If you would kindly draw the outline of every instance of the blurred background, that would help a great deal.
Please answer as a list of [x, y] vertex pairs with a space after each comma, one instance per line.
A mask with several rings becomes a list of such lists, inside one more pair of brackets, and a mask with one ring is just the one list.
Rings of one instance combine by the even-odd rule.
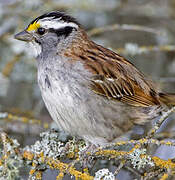
[[[82, 24], [94, 41], [119, 53], [136, 65], [136, 67], [150, 77], [166, 92], [175, 92], [175, 0], [95, 0], [6, 0], [0, 0], [0, 91], [0, 112], [7, 112], [11, 115], [17, 115], [16, 119], [12, 116], [8, 116], [7, 118], [3, 118], [4, 113], [0, 113], [0, 127], [13, 137], [18, 139], [22, 146], [33, 144], [39, 137], [39, 133], [45, 130], [49, 126], [54, 126], [41, 98], [39, 89], [37, 84], [36, 65], [33, 51], [28, 44], [18, 41], [13, 38], [14, 34], [22, 30], [37, 16], [50, 11], [55, 10], [64, 11], [73, 16]], [[163, 147], [157, 149], [155, 153], [160, 157], [165, 159], [172, 158], [174, 153], [173, 148], [166, 149]], [[163, 126], [163, 130], [167, 132], [174, 132], [175, 122], [173, 116]], [[41, 122], [36, 120], [36, 123], [24, 123], [29, 119], [40, 119]], [[27, 119], [18, 119], [17, 116], [23, 116]]]

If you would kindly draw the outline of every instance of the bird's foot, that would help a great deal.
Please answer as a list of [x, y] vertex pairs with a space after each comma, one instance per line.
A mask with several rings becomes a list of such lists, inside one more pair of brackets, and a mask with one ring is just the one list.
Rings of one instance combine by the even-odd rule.
[[91, 166], [94, 160], [94, 157], [92, 156], [95, 151], [96, 151], [98, 147], [96, 145], [92, 144], [91, 144], [88, 146], [83, 150], [79, 152], [79, 158], [80, 164], [81, 164], [83, 169], [87, 168]]
[[77, 163], [80, 163], [82, 169], [88, 169], [92, 167], [93, 165], [94, 159], [93, 154], [97, 149], [98, 147], [97, 146], [93, 144], [88, 144], [90, 145], [86, 146], [86, 148], [78, 152], [77, 157], [77, 159], [72, 161], [69, 165], [69, 169], [70, 167], [74, 167]]

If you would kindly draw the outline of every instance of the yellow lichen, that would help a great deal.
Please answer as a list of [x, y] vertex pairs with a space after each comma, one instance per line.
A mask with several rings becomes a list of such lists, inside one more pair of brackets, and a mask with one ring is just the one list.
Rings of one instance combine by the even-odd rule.
[[152, 158], [153, 160], [157, 167], [158, 166], [161, 168], [165, 168], [167, 169], [171, 168], [171, 169], [175, 168], [175, 163], [172, 162], [171, 159], [166, 160], [160, 159], [160, 158], [155, 156], [155, 157]]
[[[17, 116], [10, 113], [6, 113], [9, 114], [4, 118], [2, 118], [8, 121], [17, 121], [28, 124], [33, 124], [42, 125], [42, 124], [41, 120], [35, 119], [29, 118], [31, 117]], [[49, 127], [49, 124], [47, 123], [43, 123], [43, 126], [45, 129]]]
[[35, 176], [37, 180], [41, 180], [42, 178], [42, 172], [41, 171], [37, 171], [36, 174], [36, 176]]
[[36, 167], [36, 163], [32, 162], [32, 166], [35, 167]]
[[22, 55], [19, 55], [15, 56], [12, 60], [7, 63], [2, 71], [2, 73], [5, 77], [9, 77], [11, 73], [12, 72], [15, 65], [20, 59], [20, 56]]
[[61, 171], [56, 178], [56, 180], [58, 180], [63, 179], [64, 175], [63, 171], [62, 173]]
[[126, 144], [126, 141], [121, 141], [119, 142], [118, 142], [114, 145], [118, 146]]
[[83, 171], [88, 174], [89, 174], [89, 172], [88, 168], [84, 168]]
[[28, 121], [29, 120], [25, 117], [23, 117], [22, 120], [22, 122], [27, 123]]
[[12, 119], [14, 116], [12, 114], [8, 114], [8, 119]]
[[45, 129], [49, 128], [49, 124], [48, 123], [44, 123], [43, 126]]
[[3, 164], [3, 161], [1, 159], [0, 161], [0, 166], [4, 165]]
[[169, 141], [164, 144], [166, 145], [172, 145], [172, 142]]
[[32, 175], [37, 171], [35, 169], [31, 169], [29, 173], [31, 175]]
[[123, 151], [109, 150], [101, 150], [97, 152], [96, 153], [97, 157], [98, 155], [105, 156], [111, 156], [109, 157], [114, 158], [118, 156], [122, 156], [127, 154], [128, 153]]
[[166, 180], [168, 178], [168, 174], [166, 172], [161, 178], [160, 180]]
[[142, 139], [141, 139], [138, 141], [142, 144], [143, 144], [148, 140], [144, 138]]
[[68, 159], [69, 158], [73, 158], [75, 154], [74, 152], [71, 152], [67, 154]]
[[29, 160], [33, 160], [34, 156], [35, 155], [27, 151], [24, 151], [23, 156], [25, 158]]
[[44, 156], [44, 152], [41, 152], [38, 156], [43, 163], [45, 160]]

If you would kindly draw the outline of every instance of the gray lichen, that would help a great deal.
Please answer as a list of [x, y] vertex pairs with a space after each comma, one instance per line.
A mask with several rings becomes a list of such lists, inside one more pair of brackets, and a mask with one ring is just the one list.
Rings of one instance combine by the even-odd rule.
[[132, 165], [133, 165], [133, 167], [138, 169], [138, 170], [142, 168], [145, 168], [146, 165], [148, 165], [152, 167], [153, 165], [154, 167], [154, 162], [152, 162], [151, 157], [147, 156], [146, 153], [146, 149], [135, 149], [133, 152], [128, 155], [128, 159], [130, 160]]
[[103, 180], [101, 179], [106, 180], [115, 180], [115, 178], [114, 174], [107, 169], [103, 168], [105, 169], [101, 169], [95, 173], [95, 175], [94, 180]]
[[[23, 166], [23, 161], [21, 157], [16, 154], [15, 149], [19, 147], [19, 144], [17, 140], [16, 139], [12, 139], [12, 142], [6, 142], [5, 146], [5, 150], [0, 149], [0, 157], [2, 158], [4, 155], [4, 161], [0, 167], [0, 179], [9, 179], [7, 180], [15, 179], [15, 180], [20, 178], [19, 171], [20, 173], [19, 169]], [[7, 152], [4, 152], [5, 151]], [[5, 153], [7, 154], [4, 154]]]
[[37, 155], [42, 153], [45, 155], [43, 156], [52, 157], [54, 159], [55, 159], [61, 156], [64, 148], [64, 143], [61, 142], [59, 138], [59, 133], [56, 131], [48, 131], [40, 134], [41, 139], [40, 141], [36, 141], [35, 144], [29, 147], [28, 145], [25, 149], [25, 150], [29, 151]]

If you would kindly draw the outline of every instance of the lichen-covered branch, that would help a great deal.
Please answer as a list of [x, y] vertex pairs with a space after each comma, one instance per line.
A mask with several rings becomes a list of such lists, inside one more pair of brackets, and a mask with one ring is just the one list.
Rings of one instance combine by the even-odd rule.
[[[175, 163], [173, 159], [164, 160], [158, 157], [148, 154], [147, 150], [146, 148], [150, 145], [155, 145], [159, 146], [163, 145], [170, 146], [175, 146], [175, 143], [168, 141], [161, 141], [153, 139], [146, 139], [125, 141], [114, 143], [110, 145], [103, 147], [94, 149], [92, 152], [88, 152], [84, 151], [86, 148], [86, 144], [81, 140], [75, 138], [71, 139], [66, 142], [59, 141], [59, 132], [53, 130], [41, 134], [41, 140], [36, 142], [34, 145], [23, 148], [20, 147], [16, 140], [9, 138], [5, 132], [1, 132], [1, 141], [3, 145], [3, 149], [1, 150], [0, 169], [0, 173], [4, 178], [19, 176], [19, 170], [22, 165], [27, 164], [31, 167], [30, 171], [29, 176], [38, 179], [42, 179], [42, 172], [49, 168], [52, 169], [58, 170], [58, 174], [57, 179], [62, 179], [65, 174], [70, 174], [68, 175], [73, 176], [77, 179], [89, 180], [92, 179], [100, 180], [101, 177], [109, 177], [114, 180], [116, 176], [121, 169], [127, 166], [131, 168], [141, 172], [139, 178], [146, 179], [152, 178], [160, 176], [160, 180], [166, 177], [172, 176], [175, 169]], [[107, 169], [102, 169], [96, 172], [94, 176], [90, 175], [86, 167], [84, 170], [76, 169], [76, 163], [83, 164], [86, 160], [85, 156], [82, 156], [82, 152], [86, 153], [87, 157], [94, 161], [97, 159], [104, 159], [112, 161], [116, 160], [120, 163], [115, 172], [111, 172]], [[17, 165], [9, 167], [9, 163], [12, 163], [14, 160]], [[70, 159], [72, 161], [77, 161], [74, 163], [70, 163]], [[66, 160], [69, 160], [69, 163], [66, 162]]]
[[114, 25], [110, 25], [103, 27], [95, 28], [89, 31], [88, 34], [91, 36], [99, 35], [100, 34], [106, 32], [118, 30], [130, 30], [139, 31], [153, 33], [159, 35], [164, 35], [164, 33], [162, 31], [151, 28], [144, 26], [132, 24], [112, 24]]
[[175, 107], [173, 107], [166, 112], [164, 112], [160, 119], [157, 120], [155, 125], [154, 126], [150, 131], [148, 134], [148, 138], [149, 138], [153, 137], [155, 133], [160, 127], [163, 122], [167, 119], [169, 115], [175, 111]]
[[16, 63], [21, 60], [22, 59], [20, 59], [23, 54], [18, 54], [20, 55], [16, 55], [12, 60], [7, 63], [2, 71], [2, 73], [5, 77], [9, 77]]
[[14, 121], [27, 124], [36, 125], [38, 125], [46, 129], [50, 127], [50, 125], [48, 123], [44, 122], [42, 122], [42, 121], [38, 119], [30, 118], [24, 116], [20, 116], [14, 115], [10, 113], [6, 112], [0, 112], [0, 118], [1, 122], [3, 120], [9, 122], [16, 122]]
[[[112, 143], [102, 147], [97, 147], [91, 151], [87, 151], [88, 145], [83, 140], [75, 138], [70, 138], [61, 136], [59, 131], [51, 130], [40, 134], [41, 139], [33, 145], [21, 148], [17, 140], [9, 138], [7, 134], [3, 132], [0, 133], [2, 148], [0, 152], [0, 175], [7, 179], [18, 177], [21, 167], [27, 164], [30, 167], [29, 178], [35, 177], [35, 179], [42, 179], [42, 172], [49, 168], [50, 169], [58, 170], [58, 174], [57, 179], [62, 179], [66, 174], [73, 176], [77, 179], [94, 179], [98, 180], [106, 178], [114, 180], [120, 171], [122, 169], [126, 169], [132, 172], [136, 171], [135, 176], [137, 176], [141, 179], [149, 179], [154, 178], [165, 179], [174, 175], [175, 165], [174, 158], [166, 160], [148, 153], [147, 148], [152, 145], [161, 146], [163, 145], [168, 147], [175, 146], [175, 142], [155, 139], [153, 138], [156, 132], [171, 113], [174, 112], [175, 108], [173, 106], [169, 111], [165, 112], [160, 119], [156, 122], [154, 127], [150, 131], [147, 137], [137, 140], [123, 141], [115, 143]], [[90, 174], [88, 170], [89, 168], [93, 168], [93, 164], [98, 160], [102, 160], [103, 159], [119, 163], [114, 172], [111, 172], [107, 169], [100, 169], [94, 174]], [[0, 112], [0, 118], [4, 120], [5, 119], [32, 124], [41, 124], [40, 120], [32, 119], [24, 117], [19, 117], [6, 112], [4, 113]], [[81, 165], [84, 169], [78, 168], [77, 170], [77, 164]]]
[[134, 55], [153, 52], [159, 51], [157, 52], [162, 51], [168, 52], [170, 51], [174, 51], [175, 49], [175, 45], [157, 45], [141, 46], [136, 45], [138, 44], [131, 43], [127, 43], [124, 48], [120, 48], [116, 49], [113, 50], [120, 54], [124, 54], [127, 55], [129, 54]]

